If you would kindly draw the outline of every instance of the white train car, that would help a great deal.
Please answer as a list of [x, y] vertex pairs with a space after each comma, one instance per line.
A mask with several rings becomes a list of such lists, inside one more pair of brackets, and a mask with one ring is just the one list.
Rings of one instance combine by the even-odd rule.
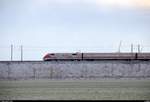
[[138, 53], [137, 55], [137, 59], [140, 60], [150, 60], [150, 53]]
[[136, 54], [134, 53], [83, 53], [83, 59], [86, 60], [100, 60], [103, 59], [101, 60], [106, 59], [110, 60], [108, 59], [112, 60], [116, 59], [114, 60], [119, 59], [117, 60], [121, 59], [128, 60], [129, 59], [130, 60], [131, 59], [135, 59], [136, 58]]
[[47, 54], [43, 57], [44, 62], [45, 61], [54, 60], [150, 60], [150, 53], [49, 53]]
[[49, 53], [47, 54], [43, 57], [44, 62], [45, 61], [52, 60], [82, 60], [82, 53]]

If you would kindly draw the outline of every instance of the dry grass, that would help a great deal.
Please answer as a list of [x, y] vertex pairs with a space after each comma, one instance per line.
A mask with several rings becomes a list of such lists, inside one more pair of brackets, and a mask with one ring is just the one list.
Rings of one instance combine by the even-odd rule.
[[120, 100], [118, 99], [125, 100], [150, 100], [150, 80], [27, 80], [21, 81], [0, 81], [0, 99], [3, 100], [29, 100], [27, 99], [34, 100], [82, 100]]

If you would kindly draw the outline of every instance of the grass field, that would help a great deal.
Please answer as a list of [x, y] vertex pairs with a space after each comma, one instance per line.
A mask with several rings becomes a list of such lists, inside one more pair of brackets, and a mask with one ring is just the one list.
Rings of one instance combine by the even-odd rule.
[[116, 79], [118, 80], [36, 80], [8, 81], [0, 81], [0, 99], [3, 100], [51, 100], [121, 100], [150, 100], [150, 80], [122, 80]]

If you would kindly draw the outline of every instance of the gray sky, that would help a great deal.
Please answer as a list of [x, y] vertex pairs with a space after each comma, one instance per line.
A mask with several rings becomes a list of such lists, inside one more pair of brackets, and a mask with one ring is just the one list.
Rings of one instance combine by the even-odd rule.
[[76, 52], [74, 51], [88, 52], [92, 51], [99, 52], [110, 52], [117, 51], [118, 47], [120, 41], [122, 41], [122, 51], [129, 51], [131, 42], [136, 46], [138, 44], [142, 45], [150, 51], [150, 33], [150, 0], [0, 0], [0, 48], [1, 52], [0, 59], [6, 60], [10, 60], [10, 46], [11, 44], [15, 45], [14, 52], [14, 59], [19, 60], [20, 58], [20, 50], [19, 46], [22, 45], [24, 46], [24, 59], [30, 60], [31, 59], [41, 59], [44, 54], [48, 52]]

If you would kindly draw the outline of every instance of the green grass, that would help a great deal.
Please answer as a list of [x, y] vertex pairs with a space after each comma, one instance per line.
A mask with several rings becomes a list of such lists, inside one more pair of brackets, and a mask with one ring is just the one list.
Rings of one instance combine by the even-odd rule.
[[60, 100], [98, 100], [125, 100], [150, 100], [150, 80], [27, 80], [21, 81], [0, 81], [0, 99], [3, 100], [27, 100], [25, 99], [34, 100]]

